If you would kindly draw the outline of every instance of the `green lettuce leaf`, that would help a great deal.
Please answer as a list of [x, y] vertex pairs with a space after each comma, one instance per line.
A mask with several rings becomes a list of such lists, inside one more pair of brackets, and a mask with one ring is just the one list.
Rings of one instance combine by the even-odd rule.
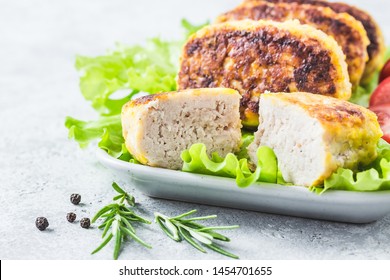
[[102, 117], [95, 121], [84, 121], [69, 117], [66, 118], [65, 125], [69, 130], [68, 137], [77, 141], [80, 147], [83, 148], [87, 147], [92, 141], [96, 139], [100, 139], [98, 146], [107, 151], [111, 155], [117, 158], [121, 156], [123, 152], [122, 143], [123, 145], [124, 141], [122, 134], [122, 129], [120, 115], [116, 115], [112, 116]]
[[[364, 107], [368, 107], [369, 106], [369, 102], [371, 95], [378, 85], [378, 83], [380, 71], [377, 71], [373, 76], [370, 82], [366, 83], [368, 84], [358, 86], [355, 91], [354, 91], [350, 100], [349, 101]], [[384, 62], [388, 62], [386, 61], [390, 59], [390, 46], [389, 46], [384, 57]]]
[[[375, 87], [374, 85], [373, 87], [374, 83], [370, 82], [368, 85], [362, 86], [358, 86], [352, 95], [351, 99], [349, 100], [350, 102], [364, 107], [368, 107], [369, 105], [369, 101], [372, 93], [377, 85], [377, 82], [375, 82]], [[374, 75], [378, 80], [379, 75], [380, 74], [376, 74]], [[375, 81], [375, 79], [372, 79], [372, 81]]]
[[[176, 90], [176, 77], [178, 70], [179, 58], [182, 46], [188, 36], [205, 25], [194, 25], [185, 20], [181, 20], [185, 35], [183, 40], [175, 41], [166, 41], [156, 38], [148, 40], [145, 45], [126, 46], [118, 44], [115, 49], [102, 56], [93, 57], [77, 56], [75, 66], [80, 74], [80, 90], [83, 96], [99, 114], [99, 120], [83, 121], [70, 117], [66, 118], [65, 125], [69, 130], [69, 138], [74, 139], [83, 149], [95, 140], [99, 140], [98, 146], [117, 158], [127, 160], [133, 160], [130, 154], [124, 149], [120, 116], [122, 106], [139, 93], [153, 94], [160, 92]], [[113, 98], [113, 94], [125, 92], [125, 96], [118, 99]]]
[[249, 155], [247, 149], [249, 145], [253, 142], [254, 138], [254, 133], [252, 132], [242, 131], [241, 146], [240, 151], [236, 154], [238, 159], [249, 159]]
[[385, 190], [390, 190], [390, 160], [382, 159], [380, 163], [380, 168], [378, 169], [373, 168], [363, 171], [355, 173], [351, 170], [341, 168], [329, 178], [325, 180], [324, 187], [315, 187], [311, 189], [320, 194], [332, 189], [333, 190], [341, 190], [350, 191], [365, 192]]
[[[123, 136], [121, 139], [121, 122], [120, 115], [116, 115], [114, 116], [102, 117], [98, 120], [94, 121], [84, 121], [75, 119], [71, 117], [67, 117], [65, 121], [65, 125], [69, 130], [68, 136], [72, 139], [76, 140], [81, 148], [84, 148], [89, 145], [91, 141], [98, 138], [102, 139], [103, 142], [107, 143], [110, 141], [111, 143], [118, 142], [123, 142]], [[107, 134], [112, 134], [114, 137], [108, 137]], [[118, 150], [121, 146], [120, 144]]]
[[139, 161], [134, 158], [127, 149], [125, 144], [122, 144], [122, 147], [121, 152], [116, 155], [113, 156], [117, 157], [117, 159], [128, 162], [138, 164], [140, 164]]
[[210, 159], [207, 153], [206, 146], [203, 144], [199, 143], [191, 146], [189, 149], [182, 152], [181, 157], [183, 161], [183, 166], [182, 171], [194, 173], [227, 177], [236, 179], [236, 184], [240, 187], [247, 187], [258, 181], [272, 183], [276, 183], [278, 180], [278, 173], [277, 160], [273, 150], [268, 147], [260, 147], [257, 152], [257, 154], [259, 161], [256, 169], [253, 173], [249, 167], [247, 158], [238, 159], [236, 155], [230, 153], [224, 158], [220, 157], [217, 153], [213, 153]]
[[124, 143], [124, 139], [122, 135], [122, 128], [119, 114], [114, 116], [102, 117], [96, 121], [83, 121], [68, 117], [66, 118], [65, 125], [69, 130], [68, 137], [77, 141], [80, 147], [83, 148], [87, 147], [90, 143], [96, 139], [101, 139], [98, 143], [98, 147], [104, 150], [113, 157], [126, 161], [134, 163], [139, 163], [128, 151]]
[[179, 58], [182, 47], [187, 37], [209, 23], [194, 25], [184, 19], [181, 23], [185, 34], [184, 39], [177, 41], [165, 41], [158, 38], [153, 38], [147, 41], [145, 45], [126, 46], [121, 44], [117, 44], [114, 50], [109, 51], [106, 55], [94, 57], [81, 56], [77, 56], [75, 66], [81, 75], [80, 80], [80, 89], [82, 94], [86, 100], [91, 101], [92, 107], [102, 114], [119, 114], [118, 108], [133, 96], [128, 96], [116, 103], [114, 111], [109, 97], [119, 90], [127, 90], [133, 94], [140, 92], [152, 94], [160, 92], [172, 91], [176, 90], [176, 77], [179, 66]]
[[[119, 114], [118, 110], [111, 110], [110, 96], [120, 90], [127, 90], [133, 93], [144, 92], [152, 94], [163, 91], [172, 91], [176, 89], [176, 77], [178, 66], [178, 59], [181, 46], [180, 42], [167, 42], [157, 38], [148, 41], [144, 47], [138, 45], [129, 47], [122, 45], [117, 45], [115, 50], [110, 52], [104, 56], [93, 57], [77, 56], [75, 65], [77, 70], [81, 73], [80, 84], [80, 89], [82, 94], [86, 100], [91, 101], [93, 108], [102, 114]], [[123, 99], [122, 105], [132, 97]], [[117, 104], [119, 108], [121, 104]]]
[[390, 144], [381, 139], [378, 145], [378, 158], [372, 163], [356, 173], [349, 169], [339, 168], [336, 173], [332, 174], [329, 178], [324, 181], [324, 186], [316, 187], [312, 187], [311, 190], [320, 194], [330, 190], [341, 190], [350, 191], [367, 192], [385, 190], [390, 190]]

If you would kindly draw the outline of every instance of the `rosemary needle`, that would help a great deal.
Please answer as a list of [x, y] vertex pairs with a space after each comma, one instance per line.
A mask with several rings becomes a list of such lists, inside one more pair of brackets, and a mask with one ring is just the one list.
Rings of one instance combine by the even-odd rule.
[[158, 212], [154, 213], [156, 222], [168, 237], [169, 237], [177, 242], [186, 241], [201, 252], [206, 253], [205, 247], [215, 251], [223, 255], [233, 258], [238, 259], [239, 257], [231, 253], [224, 250], [215, 243], [215, 240], [230, 242], [229, 238], [214, 231], [217, 230], [225, 230], [238, 228], [238, 225], [230, 226], [223, 226], [207, 227], [195, 222], [196, 221], [216, 218], [216, 215], [199, 217], [185, 218], [197, 212], [197, 210], [192, 210], [190, 211], [174, 217], [169, 217]]
[[152, 247], [136, 235], [132, 222], [137, 222], [147, 224], [151, 224], [151, 222], [135, 214], [133, 210], [128, 207], [125, 203], [125, 200], [129, 206], [135, 206], [135, 201], [133, 196], [127, 193], [114, 182], [112, 185], [113, 189], [120, 194], [113, 198], [114, 202], [104, 207], [98, 211], [92, 220], [92, 223], [96, 222], [98, 218], [104, 218], [103, 222], [97, 227], [103, 230], [102, 236], [103, 242], [91, 253], [94, 254], [104, 248], [113, 238], [115, 242], [113, 256], [116, 260], [119, 255], [123, 240], [129, 238], [134, 240], [147, 248], [151, 248]]

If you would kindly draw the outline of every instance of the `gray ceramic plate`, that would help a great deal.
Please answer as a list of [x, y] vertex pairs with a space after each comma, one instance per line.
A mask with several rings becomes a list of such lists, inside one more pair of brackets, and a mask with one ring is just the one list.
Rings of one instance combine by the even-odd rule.
[[148, 196], [153, 197], [197, 203], [277, 214], [350, 223], [368, 223], [380, 219], [390, 212], [390, 191], [366, 193], [342, 191], [330, 191], [321, 195], [314, 194], [304, 187], [292, 186], [284, 186], [273, 184], [258, 183], [247, 188], [238, 188], [233, 179], [194, 174], [133, 164], [118, 160], [110, 156], [104, 150], [97, 150], [97, 157], [103, 165], [128, 177], [136, 188]]

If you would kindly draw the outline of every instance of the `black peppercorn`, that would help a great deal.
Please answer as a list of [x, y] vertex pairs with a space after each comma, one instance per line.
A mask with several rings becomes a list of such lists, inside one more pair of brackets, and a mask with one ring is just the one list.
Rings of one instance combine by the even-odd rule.
[[82, 218], [80, 221], [80, 225], [82, 228], [86, 228], [86, 229], [90, 227], [90, 219], [88, 218]]
[[41, 231], [44, 231], [49, 225], [48, 220], [44, 217], [37, 217], [35, 223], [36, 227]]
[[72, 204], [77, 205], [79, 204], [81, 200], [81, 196], [78, 194], [73, 194], [70, 196], [70, 200]]
[[66, 219], [67, 217], [68, 222], [72, 223], [74, 222], [76, 218], [76, 214], [72, 212], [71, 212], [67, 214]]

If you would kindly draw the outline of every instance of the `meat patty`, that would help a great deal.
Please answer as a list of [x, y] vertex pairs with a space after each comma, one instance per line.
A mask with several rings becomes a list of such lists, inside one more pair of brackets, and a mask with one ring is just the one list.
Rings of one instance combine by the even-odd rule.
[[267, 146], [272, 148], [277, 156], [279, 167], [285, 180], [294, 184], [311, 187], [319, 185], [340, 167], [355, 169], [360, 165], [367, 165], [377, 158], [377, 144], [382, 134], [375, 114], [367, 109], [349, 102], [328, 97], [306, 93], [293, 94], [279, 93], [261, 95], [259, 114], [261, 121], [253, 143], [248, 148], [252, 162], [257, 163], [256, 150], [261, 146]]
[[[369, 13], [354, 6], [345, 3], [337, 2], [331, 2], [320, 0], [264, 0], [272, 3], [290, 3], [309, 4], [324, 7], [328, 7], [336, 12], [341, 13], [347, 13], [349, 14], [362, 23], [367, 33], [370, 43], [367, 49], [369, 58], [363, 77], [362, 84], [366, 83], [370, 81], [375, 72], [381, 68], [383, 64], [383, 59], [386, 49], [384, 38], [381, 30], [379, 26], [374, 19]], [[259, 0], [245, 0], [249, 2]]]
[[229, 22], [207, 26], [190, 37], [183, 49], [178, 77], [178, 89], [214, 87], [223, 87], [237, 89], [242, 96], [240, 111], [244, 126], [256, 128], [258, 124], [258, 107], [259, 95], [267, 91], [274, 92], [293, 92], [302, 91], [325, 95], [348, 100], [351, 95], [351, 85], [349, 81], [345, 56], [337, 42], [331, 37], [309, 25], [302, 25], [297, 21], [290, 21], [284, 22], [243, 20]]
[[180, 156], [182, 151], [189, 148], [192, 144], [199, 143], [205, 144], [209, 153], [215, 152], [224, 157], [229, 153], [238, 151], [241, 141], [241, 124], [239, 112], [240, 95], [237, 91], [230, 89], [212, 89], [208, 88], [157, 94], [139, 98], [125, 104], [122, 109], [122, 124], [126, 147], [135, 158], [143, 164], [172, 169], [180, 169], [183, 164]]
[[320, 7], [312, 5], [302, 5], [295, 3], [283, 3], [275, 4], [264, 1], [252, 1], [250, 2], [245, 2], [234, 9], [218, 17], [217, 22], [223, 22], [231, 20], [240, 20], [244, 19], [285, 21], [291, 19], [298, 19], [301, 23], [310, 25], [320, 30], [333, 37], [342, 48], [346, 58], [350, 80], [354, 89], [358, 86], [363, 75], [368, 59], [367, 48], [370, 43], [363, 25], [353, 17], [346, 13], [338, 13], [326, 7]]

